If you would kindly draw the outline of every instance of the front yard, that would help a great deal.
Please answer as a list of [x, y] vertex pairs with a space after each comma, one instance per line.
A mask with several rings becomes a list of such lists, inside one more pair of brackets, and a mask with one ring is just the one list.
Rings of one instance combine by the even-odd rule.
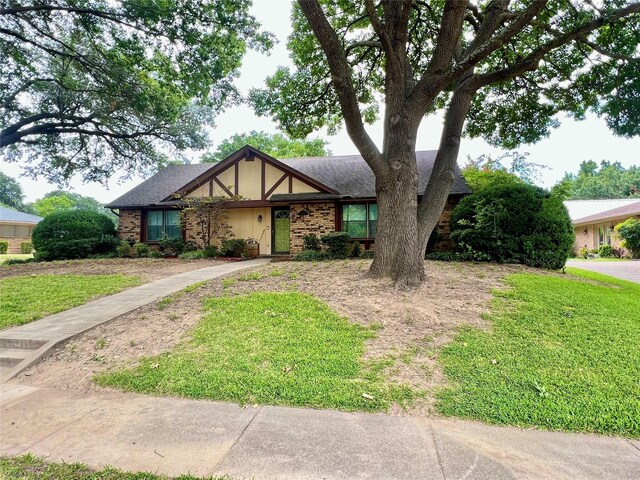
[[113, 294], [139, 283], [139, 279], [133, 276], [115, 275], [48, 275], [19, 276], [7, 278], [0, 278], [1, 305], [0, 312], [0, 329], [16, 325], [21, 325], [83, 304], [92, 299], [105, 295]]
[[319, 408], [379, 411], [415, 415], [451, 415], [522, 426], [640, 436], [640, 347], [640, 286], [568, 268], [569, 275], [546, 273], [518, 266], [463, 263], [426, 262], [429, 281], [419, 289], [409, 292], [393, 290], [386, 282], [365, 277], [370, 261], [350, 260], [316, 263], [275, 263], [195, 286], [84, 333], [18, 378], [31, 384], [64, 388], [99, 389], [109, 386], [137, 392], [231, 401], [247, 404], [277, 404]]

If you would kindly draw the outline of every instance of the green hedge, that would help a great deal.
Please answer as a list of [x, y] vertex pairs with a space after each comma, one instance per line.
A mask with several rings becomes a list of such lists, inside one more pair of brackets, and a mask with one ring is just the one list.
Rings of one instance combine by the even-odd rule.
[[31, 254], [33, 251], [33, 246], [32, 242], [28, 242], [24, 241], [26, 242], [21, 242], [21, 246], [20, 244], [22, 254]]
[[8, 241], [0, 240], [0, 254], [6, 254], [8, 250]]
[[555, 196], [540, 188], [523, 183], [490, 184], [462, 199], [452, 214], [451, 223], [451, 237], [458, 251], [468, 253], [478, 252], [487, 255], [492, 261], [519, 263], [541, 268], [554, 269], [562, 268], [572, 250], [575, 239], [574, 230], [567, 211], [560, 197]]
[[111, 219], [105, 215], [91, 211], [76, 210], [64, 212], [55, 213], [45, 218], [34, 228], [32, 236], [33, 247], [36, 251], [36, 257], [40, 260], [49, 260], [87, 258], [91, 255], [111, 253], [115, 251], [119, 244], [116, 235], [115, 227]]

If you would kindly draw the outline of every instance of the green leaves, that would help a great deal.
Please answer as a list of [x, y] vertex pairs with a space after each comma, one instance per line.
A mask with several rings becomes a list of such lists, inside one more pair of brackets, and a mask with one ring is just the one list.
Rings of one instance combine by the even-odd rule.
[[249, 145], [278, 159], [320, 156], [325, 156], [330, 154], [325, 147], [327, 142], [321, 139], [303, 140], [298, 140], [290, 139], [281, 134], [269, 134], [264, 132], [250, 131], [252, 132], [241, 134], [237, 134], [222, 141], [215, 152], [203, 156], [202, 161], [206, 163], [214, 163], [223, 160], [228, 156], [246, 145]]
[[144, 174], [154, 170], [167, 153], [179, 157], [181, 149], [203, 149], [208, 141], [204, 128], [211, 124], [215, 114], [239, 98], [233, 82], [247, 48], [266, 50], [273, 44], [272, 36], [260, 31], [260, 26], [248, 12], [249, 2], [242, 0], [203, 1], [139, 0], [124, 2], [96, 0], [89, 2], [66, 2], [50, 5], [9, 2], [0, 13], [0, 53], [5, 60], [0, 75], [1, 134], [0, 145], [4, 158], [9, 161], [25, 160], [27, 173], [63, 183], [78, 171], [87, 180], [103, 181], [112, 176], [114, 170]]

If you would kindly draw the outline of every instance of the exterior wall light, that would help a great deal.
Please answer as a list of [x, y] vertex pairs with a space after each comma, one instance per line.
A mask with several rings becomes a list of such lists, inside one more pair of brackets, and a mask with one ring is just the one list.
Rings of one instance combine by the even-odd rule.
[[263, 218], [262, 215], [258, 215], [257, 218], [257, 220], [259, 223], [262, 222]]

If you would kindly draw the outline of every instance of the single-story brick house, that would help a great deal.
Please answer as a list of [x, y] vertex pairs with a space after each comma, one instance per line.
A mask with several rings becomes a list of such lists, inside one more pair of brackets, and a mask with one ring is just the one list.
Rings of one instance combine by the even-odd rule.
[[615, 248], [621, 248], [621, 240], [614, 234], [614, 226], [630, 218], [640, 218], [640, 198], [634, 199], [579, 200], [564, 201], [574, 226], [576, 239], [573, 252], [577, 253], [582, 247], [590, 250], [597, 249], [602, 245], [610, 245]]
[[[346, 231], [366, 248], [373, 248], [377, 223], [377, 211], [374, 175], [361, 156], [310, 157], [278, 160], [250, 146], [245, 146], [219, 163], [169, 166], [105, 206], [119, 212], [119, 238], [124, 239], [131, 237], [137, 242], [156, 243], [164, 236], [181, 236], [184, 240], [199, 243], [198, 230], [187, 214], [181, 222], [179, 211], [182, 202], [176, 199], [176, 194], [183, 197], [229, 196], [228, 209], [229, 221], [236, 238], [252, 238], [258, 241], [260, 254], [293, 254], [302, 251], [304, 235], [311, 233], [319, 235], [335, 231]], [[442, 239], [437, 246], [438, 250], [450, 248], [449, 231], [449, 217], [459, 198], [471, 192], [458, 168], [448, 201], [437, 227]], [[416, 153], [420, 177], [419, 189], [423, 190], [431, 173], [436, 151], [421, 151]]]
[[14, 210], [4, 207], [0, 207], [0, 240], [8, 241], [8, 248], [7, 253], [21, 253], [21, 242], [30, 242], [33, 229], [42, 219], [41, 217]]

